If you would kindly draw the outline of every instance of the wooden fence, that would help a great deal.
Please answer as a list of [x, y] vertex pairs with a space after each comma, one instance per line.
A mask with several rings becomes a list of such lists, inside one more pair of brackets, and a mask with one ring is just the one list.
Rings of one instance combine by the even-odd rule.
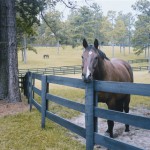
[[66, 66], [56, 67], [40, 68], [24, 69], [19, 69], [19, 87], [23, 92], [24, 88], [23, 90], [25, 74], [30, 71], [31, 72], [32, 72], [40, 74], [51, 75], [62, 75], [73, 74], [77, 74], [81, 73], [81, 65], [77, 65], [73, 66]]
[[150, 60], [146, 59], [137, 59], [133, 60], [128, 60], [128, 62], [129, 64], [138, 63], [148, 62]]
[[[61, 75], [72, 74], [76, 74], [81, 73], [81, 65], [75, 65], [73, 66], [65, 66], [55, 67], [39, 68], [23, 69], [19, 69], [19, 77], [23, 76], [27, 73], [25, 72], [30, 72], [28, 71], [40, 74], [51, 75]], [[135, 63], [139, 63], [148, 62], [148, 59], [138, 59], [134, 60], [128, 60], [128, 63], [132, 64]], [[134, 69], [132, 70], [139, 71], [144, 70], [148, 70], [148, 65], [146, 66], [147, 65], [143, 66], [131, 67]]]
[[[23, 69], [19, 69], [19, 86], [21, 90], [23, 90], [24, 78], [25, 74], [30, 71], [30, 72], [39, 73], [37, 74], [53, 75], [61, 75], [74, 74], [78, 74], [82, 72], [81, 67], [81, 65], [76, 65], [72, 66], [65, 66], [55, 67], [39, 68]], [[147, 66], [139, 66], [133, 67], [131, 68], [135, 71], [139, 71], [148, 70], [149, 68], [148, 64]], [[148, 59], [138, 59], [134, 60], [128, 60], [128, 63], [132, 64], [135, 63], [139, 63], [148, 62]]]
[[67, 66], [53, 67], [43, 68], [39, 68], [23, 69], [19, 69], [19, 75], [20, 77], [25, 75], [27, 71], [28, 72], [30, 72], [28, 71], [40, 74], [51, 75], [61, 75], [72, 74], [76, 74], [81, 73], [81, 65], [75, 65], [73, 66]]
[[[50, 76], [32, 73], [27, 73], [25, 83], [25, 93], [29, 99], [30, 103], [30, 111], [33, 104], [41, 113], [41, 127], [44, 128], [45, 126], [45, 117], [53, 121], [77, 134], [86, 139], [86, 150], [93, 150], [94, 145], [97, 144], [113, 150], [142, 150], [142, 149], [114, 139], [104, 136], [97, 132], [97, 118], [103, 118], [135, 126], [141, 128], [145, 129], [150, 130], [150, 118], [128, 114], [123, 113], [110, 110], [107, 110], [97, 107], [97, 92], [101, 91], [117, 93], [132, 94], [137, 95], [150, 96], [150, 84], [128, 83], [114, 82], [98, 81], [94, 81], [90, 83], [85, 83], [80, 79], [76, 79], [64, 77], [56, 76]], [[57, 84], [76, 88], [85, 89], [85, 105], [54, 95], [48, 92], [48, 88], [50, 83]], [[49, 111], [48, 110], [48, 104], [49, 100], [58, 104], [80, 112], [85, 113], [85, 128], [79, 126]], [[42, 89], [40, 90], [34, 86], [34, 79], [40, 80]], [[37, 102], [33, 96], [33, 92], [39, 95], [42, 101], [41, 105]]]

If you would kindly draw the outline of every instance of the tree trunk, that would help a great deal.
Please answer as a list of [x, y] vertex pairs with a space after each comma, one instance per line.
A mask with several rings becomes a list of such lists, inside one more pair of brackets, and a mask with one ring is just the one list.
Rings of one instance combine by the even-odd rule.
[[19, 87], [18, 72], [18, 61], [17, 54], [16, 37], [16, 33], [15, 6], [15, 1], [13, 0], [0, 0], [0, 99], [4, 99], [8, 101], [9, 102], [16, 102], [21, 100], [20, 95]]
[[6, 49], [7, 43], [6, 45], [7, 38], [5, 34], [6, 32], [6, 25], [5, 25], [7, 21], [6, 18], [6, 10], [5, 6], [6, 7], [4, 3], [5, 3], [4, 0], [0, 0], [0, 99], [4, 99], [8, 93], [8, 87], [7, 89], [8, 82], [8, 78], [6, 78], [6, 76], [8, 73], [8, 68], [5, 66], [8, 66], [8, 57]]
[[57, 54], [59, 54], [60, 50], [60, 45], [58, 40], [57, 45]]
[[25, 65], [27, 62], [27, 58], [26, 54], [27, 46], [26, 37], [27, 36], [23, 35], [23, 45], [24, 57], [24, 61]]
[[114, 58], [114, 43], [112, 43], [112, 58]]

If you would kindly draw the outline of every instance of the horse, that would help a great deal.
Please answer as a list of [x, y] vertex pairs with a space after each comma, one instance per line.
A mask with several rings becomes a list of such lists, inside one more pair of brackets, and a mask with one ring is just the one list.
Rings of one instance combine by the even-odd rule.
[[46, 55], [43, 55], [44, 60], [45, 58], [48, 59], [49, 59], [49, 55], [48, 54], [44, 54]]
[[[102, 51], [98, 49], [99, 43], [97, 39], [96, 38], [94, 42], [94, 46], [92, 45], [88, 45], [88, 44], [85, 38], [83, 41], [83, 45], [84, 49], [82, 56], [82, 78], [84, 82], [90, 82], [93, 80], [109, 81], [124, 82], [133, 82], [133, 72], [131, 66], [125, 61], [120, 59], [114, 58], [110, 60]], [[119, 94], [104, 92], [98, 92], [98, 102], [102, 102], [107, 104], [108, 108], [108, 109], [123, 112], [123, 109], [127, 114], [129, 111], [130, 95], [128, 94]], [[110, 120], [107, 120], [108, 128], [106, 131], [106, 134], [113, 138], [113, 133], [114, 121]], [[125, 132], [129, 132], [129, 125], [125, 124]]]

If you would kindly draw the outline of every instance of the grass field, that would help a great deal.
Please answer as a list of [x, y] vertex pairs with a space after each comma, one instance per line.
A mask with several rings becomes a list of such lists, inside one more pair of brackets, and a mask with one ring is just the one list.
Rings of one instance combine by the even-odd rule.
[[[66, 66], [77, 65], [81, 65], [81, 59], [82, 51], [82, 47], [77, 47], [73, 49], [71, 47], [67, 46], [63, 49], [64, 48], [60, 48], [60, 51], [58, 55], [57, 50], [57, 48], [55, 47], [47, 47], [49, 48], [43, 47], [38, 47], [36, 48], [38, 53], [36, 55], [34, 52], [30, 51], [27, 52], [27, 64], [25, 64], [20, 60], [22, 60], [20, 51], [18, 52], [19, 66], [20, 69], [33, 68], [41, 68], [59, 66]], [[130, 55], [128, 52], [128, 48], [126, 48], [126, 50], [125, 57], [123, 53], [120, 53], [120, 51], [119, 47], [115, 47], [115, 51], [114, 53], [116, 58], [120, 58], [126, 60], [138, 59], [142, 59], [144, 58], [144, 54], [138, 55], [140, 56], [135, 55], [132, 49]], [[100, 48], [106, 53], [107, 57], [111, 58], [112, 54], [111, 47], [107, 47], [108, 46]], [[43, 55], [45, 54], [47, 54], [49, 55], [49, 59], [43, 59]]]
[[[84, 150], [86, 146], [73, 139], [68, 130], [67, 130], [52, 122], [48, 120], [46, 122], [46, 128], [41, 130], [40, 126], [41, 120], [41, 116], [39, 112], [34, 108], [30, 114], [30, 112], [26, 112], [11, 116], [0, 117], [0, 150]], [[21, 52], [18, 53], [19, 61], [19, 69], [35, 68], [39, 68], [39, 67], [43, 68], [53, 66], [60, 66], [81, 65], [81, 60], [82, 48], [80, 47], [73, 49], [71, 47], [67, 47], [64, 49], [60, 48], [60, 52], [61, 53], [57, 54], [57, 48], [37, 48], [38, 55], [31, 52], [27, 52], [27, 64], [21, 63]], [[56, 95], [70, 99], [77, 102], [84, 103], [84, 90], [78, 90], [78, 89], [55, 85], [50, 85], [50, 92]], [[66, 118], [70, 118], [79, 114], [78, 112], [62, 107], [53, 103], [50, 103], [49, 109], [55, 113]], [[144, 107], [150, 109], [150, 98], [148, 97], [136, 96], [132, 96], [131, 107]], [[134, 78], [135, 82], [140, 83], [150, 83], [150, 74], [146, 71], [140, 72], [136, 71], [138, 72], [134, 72]], [[132, 50], [131, 55], [126, 52], [125, 56], [121, 55], [117, 47], [115, 51], [115, 56], [121, 58], [125, 60], [135, 59], [139, 59], [144, 58], [145, 55], [135, 56]], [[104, 51], [108, 57], [111, 57], [111, 47], [103, 47]], [[66, 75], [73, 78], [79, 78], [82, 76], [79, 74], [75, 75]], [[50, 58], [48, 59], [43, 59], [43, 54], [49, 54]], [[36, 86], [40, 89], [40, 82], [36, 82]], [[36, 99], [40, 102], [39, 96], [35, 95]]]
[[[73, 49], [71, 47], [67, 46], [63, 48], [60, 48], [59, 55], [56, 47], [40, 47], [36, 48], [38, 53], [36, 54], [31, 51], [30, 50], [27, 54], [27, 64], [25, 64], [22, 62], [21, 61], [21, 54], [20, 51], [18, 55], [19, 57], [19, 68], [23, 69], [28, 68], [37, 68], [41, 67], [42, 68], [46, 67], [61, 66], [80, 65], [81, 65], [81, 59], [82, 51], [82, 47], [77, 47]], [[123, 52], [121, 54], [119, 47], [115, 47], [115, 49], [114, 53], [115, 57], [120, 58], [125, 60], [144, 59], [144, 54], [138, 55], [140, 56], [135, 55], [131, 47], [130, 55], [127, 47], [126, 49], [125, 56]], [[52, 88], [52, 92], [53, 92], [56, 94], [60, 94], [63, 96], [71, 96], [68, 98], [72, 98], [73, 93], [77, 93], [78, 93], [77, 91], [75, 92], [71, 89], [71, 91], [70, 92], [69, 90], [68, 87], [55, 86]], [[134, 81], [137, 82], [146, 83], [150, 83], [150, 75], [146, 72], [148, 71], [140, 72], [136, 71], [138, 72], [134, 72]], [[112, 54], [112, 48], [107, 46], [104, 46], [100, 48], [106, 53], [107, 57], [111, 58]], [[140, 96], [139, 101], [142, 101], [142, 102], [137, 103], [138, 102], [133, 100], [133, 105], [137, 106], [139, 103], [141, 104], [142, 103], [143, 105], [143, 97], [142, 99]], [[132, 66], [136, 66], [141, 65], [141, 66], [146, 65], [148, 65], [148, 63], [141, 63], [139, 64], [132, 64]], [[45, 54], [47, 54], [49, 55], [49, 59], [43, 59], [43, 55]], [[75, 97], [84, 97], [80, 94], [84, 92], [79, 92], [78, 96]], [[73, 78], [74, 77], [79, 77], [79, 79], [81, 75], [72, 75]], [[146, 107], [149, 102], [148, 103], [147, 100], [146, 101]], [[37, 85], [38, 88], [41, 85]], [[69, 91], [69, 92], [67, 93], [64, 91]], [[134, 99], [135, 96], [133, 96], [133, 99]], [[67, 75], [70, 76], [72, 76], [71, 75]]]

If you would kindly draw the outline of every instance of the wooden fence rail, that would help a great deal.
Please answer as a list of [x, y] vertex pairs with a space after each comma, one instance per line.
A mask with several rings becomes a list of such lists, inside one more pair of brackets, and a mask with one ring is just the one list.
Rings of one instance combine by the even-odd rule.
[[[23, 69], [19, 69], [19, 86], [22, 91], [23, 91], [24, 77], [26, 73], [30, 71], [30, 72], [39, 73], [37, 74], [53, 75], [61, 75], [74, 74], [78, 74], [82, 72], [81, 69], [81, 65], [77, 65], [73, 66], [65, 66], [55, 67], [39, 68]], [[148, 70], [149, 68], [148, 64], [146, 67], [146, 65], [144, 66], [139, 66], [133, 67], [131, 68], [135, 71], [139, 71]], [[128, 60], [128, 63], [132, 64], [135, 63], [139, 63], [148, 62], [148, 59], [137, 59], [133, 60]]]
[[146, 59], [136, 59], [134, 60], [128, 60], [128, 63], [132, 64], [135, 63], [139, 63], [148, 62], [150, 60]]
[[[24, 79], [25, 74], [30, 71], [30, 72], [39, 73], [37, 74], [53, 75], [62, 75], [73, 74], [77, 74], [81, 73], [81, 65], [77, 65], [73, 66], [65, 66], [55, 67], [39, 68], [23, 69], [19, 69], [19, 85], [20, 89], [24, 90], [23, 89]], [[139, 71], [148, 70], [149, 68], [148, 64], [147, 66], [141, 66], [133, 67], [131, 68], [135, 71]], [[135, 63], [139, 63], [148, 62], [148, 59], [138, 59], [134, 60], [129, 60], [127, 61], [131, 64]]]
[[[76, 74], [81, 73], [81, 65], [75, 65], [73, 66], [65, 66], [55, 67], [39, 68], [23, 69], [19, 69], [19, 75], [20, 77], [25, 75], [27, 71], [28, 72], [30, 72], [28, 71], [41, 74], [50, 75], [59, 75], [72, 74]], [[134, 60], [129, 60], [127, 61], [131, 64], [135, 63], [139, 63], [148, 62], [148, 59], [138, 59]], [[148, 66], [149, 68], [148, 64], [147, 66], [143, 66], [133, 67], [132, 66], [133, 70], [138, 71], [144, 70], [148, 70]]]
[[19, 75], [20, 77], [25, 75], [27, 71], [28, 72], [30, 72], [28, 71], [41, 74], [50, 75], [61, 75], [72, 74], [76, 74], [81, 73], [81, 65], [76, 65], [74, 66], [66, 66], [56, 67], [40, 68], [23, 69], [19, 69]]
[[[115, 150], [120, 150], [120, 148], [123, 150], [141, 150], [143, 149], [132, 145], [104, 136], [97, 132], [97, 118], [102, 118], [109, 119], [126, 124], [128, 124], [145, 129], [150, 130], [150, 118], [128, 114], [123, 113], [110, 110], [107, 110], [97, 107], [97, 101], [98, 100], [94, 99], [95, 95], [98, 91], [132, 94], [137, 95], [150, 96], [150, 84], [130, 83], [113, 82], [99, 81], [94, 81], [90, 83], [85, 83], [80, 79], [76, 79], [57, 76], [50, 76], [32, 73], [27, 73], [24, 87], [26, 89], [25, 95], [29, 98], [30, 104], [30, 110], [33, 104], [41, 113], [41, 127], [44, 128], [45, 126], [45, 117], [55, 122], [77, 134], [86, 139], [86, 150], [93, 150], [94, 144], [98, 144], [110, 149]], [[54, 95], [47, 91], [50, 83], [73, 87], [81, 89], [85, 89], [85, 105]], [[48, 110], [48, 102], [51, 101], [63, 106], [76, 110], [80, 112], [85, 113], [85, 128], [79, 126], [49, 111]], [[38, 94], [41, 97], [42, 103], [41, 105], [34, 99], [33, 94], [34, 93]], [[34, 79], [40, 80], [42, 89], [39, 89], [34, 86]]]

